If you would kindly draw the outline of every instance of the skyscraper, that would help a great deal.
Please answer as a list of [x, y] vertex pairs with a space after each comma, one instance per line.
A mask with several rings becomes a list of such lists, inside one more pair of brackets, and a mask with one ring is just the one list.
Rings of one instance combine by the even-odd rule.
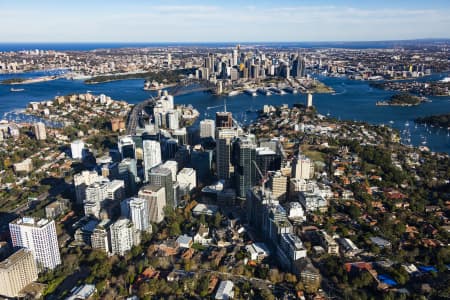
[[200, 121], [200, 137], [203, 138], [214, 138], [215, 136], [215, 125], [214, 120], [209, 119], [205, 119], [205, 120]]
[[149, 179], [148, 174], [151, 168], [155, 167], [156, 166], [161, 163], [161, 147], [159, 142], [151, 140], [144, 140], [143, 143], [143, 150], [144, 178], [147, 183]]
[[172, 173], [169, 169], [160, 167], [156, 167], [151, 169], [149, 175], [149, 183], [152, 185], [165, 188], [166, 204], [171, 207], [176, 207], [177, 203], [175, 203], [174, 195], [173, 190], [173, 186]]
[[131, 219], [136, 229], [142, 231], [147, 231], [151, 232], [151, 225], [149, 224], [148, 207], [148, 202], [144, 199], [134, 197], [136, 198], [132, 198], [130, 202], [129, 201], [130, 209]]
[[14, 247], [22, 247], [28, 249], [32, 252], [38, 266], [39, 270], [52, 269], [61, 264], [61, 261], [57, 237], [55, 223], [46, 219], [42, 219], [38, 220], [31, 217], [24, 217], [15, 220], [9, 224], [11, 239]]
[[218, 140], [217, 138], [216, 149], [216, 167], [217, 175], [218, 179], [227, 180], [231, 179], [230, 178], [230, 174], [231, 144], [231, 140], [228, 138], [219, 138]]
[[238, 197], [245, 198], [247, 191], [255, 185], [256, 181], [256, 168], [254, 164], [256, 163], [256, 146], [253, 141], [250, 137], [245, 137], [237, 140], [236, 139], [233, 154], [233, 160], [236, 182], [237, 193]]
[[229, 128], [233, 126], [232, 113], [230, 112], [216, 112], [216, 128]]
[[120, 154], [121, 152], [122, 159], [128, 158], [132, 158], [135, 159], [136, 157], [136, 146], [131, 136], [120, 136], [118, 142], [118, 147]]
[[44, 123], [40, 122], [36, 123], [35, 123], [33, 127], [34, 131], [34, 134], [37, 140], [46, 140], [46, 127]]
[[146, 200], [147, 202], [149, 222], [154, 223], [159, 223], [163, 221], [164, 217], [164, 208], [166, 205], [166, 195], [165, 188], [163, 187], [151, 185], [148, 185], [143, 187], [139, 190], [138, 197]]

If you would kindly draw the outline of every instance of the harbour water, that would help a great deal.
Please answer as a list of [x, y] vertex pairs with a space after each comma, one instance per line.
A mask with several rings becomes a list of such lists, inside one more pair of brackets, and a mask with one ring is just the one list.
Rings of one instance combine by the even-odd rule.
[[[433, 102], [427, 102], [418, 106], [410, 107], [375, 106], [375, 102], [387, 99], [393, 92], [371, 88], [368, 82], [351, 80], [344, 78], [319, 77], [319, 79], [336, 90], [336, 94], [315, 94], [313, 101], [318, 110], [321, 114], [343, 120], [350, 120], [363, 121], [374, 124], [382, 124], [389, 125], [399, 130], [404, 136], [410, 136], [410, 143], [415, 146], [426, 145], [433, 151], [450, 153], [450, 131], [446, 128], [432, 128], [421, 125], [415, 124], [413, 120], [418, 117], [450, 112], [450, 97], [429, 97]], [[25, 89], [19, 93], [10, 91], [11, 85], [0, 85], [0, 117], [13, 110], [24, 109], [30, 101], [39, 101], [52, 99], [58, 95], [65, 95], [75, 93], [85, 93], [89, 91], [94, 94], [105, 94], [116, 100], [124, 100], [133, 104], [149, 98], [155, 92], [143, 91], [143, 79], [118, 81], [89, 85], [80, 80], [74, 80], [58, 79], [58, 80], [14, 86]], [[242, 94], [232, 97], [226, 97], [227, 109], [232, 112], [237, 120], [243, 123], [248, 123], [256, 118], [258, 110], [265, 104], [277, 105], [286, 104], [305, 103], [307, 95], [299, 94], [292, 94], [264, 96], [260, 95], [253, 97], [246, 94]], [[191, 104], [200, 111], [202, 117], [208, 117], [213, 118], [216, 111], [222, 110], [225, 97], [219, 97], [203, 92], [194, 92], [175, 97], [175, 102], [179, 104]], [[0, 74], [0, 80], [16, 77], [32, 77], [48, 75], [48, 72], [36, 72], [24, 74]], [[432, 79], [441, 79], [449, 75], [447, 74], [434, 75]]]

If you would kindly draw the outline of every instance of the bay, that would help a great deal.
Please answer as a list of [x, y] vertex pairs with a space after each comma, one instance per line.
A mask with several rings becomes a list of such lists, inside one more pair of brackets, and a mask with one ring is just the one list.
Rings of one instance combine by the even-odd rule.
[[[432, 128], [421, 125], [415, 124], [413, 120], [418, 117], [450, 112], [450, 97], [430, 97], [431, 102], [412, 107], [375, 106], [375, 102], [387, 99], [393, 92], [371, 88], [368, 82], [351, 80], [344, 78], [318, 77], [321, 81], [335, 89], [336, 94], [314, 94], [313, 103], [321, 114], [343, 120], [365, 121], [369, 123], [390, 125], [404, 134], [409, 131], [411, 138], [411, 143], [416, 146], [426, 145], [433, 151], [450, 153], [450, 134], [447, 128]], [[52, 99], [56, 96], [77, 93], [85, 93], [89, 91], [94, 94], [105, 94], [116, 100], [124, 100], [130, 103], [134, 104], [149, 98], [154, 92], [145, 91], [142, 89], [144, 81], [142, 79], [118, 81], [89, 85], [80, 80], [73, 80], [59, 79], [53, 81], [13, 86], [17, 88], [23, 88], [24, 92], [10, 92], [11, 85], [0, 85], [0, 117], [11, 111], [18, 109], [24, 109], [30, 101], [39, 101]], [[266, 104], [277, 105], [286, 104], [305, 103], [307, 95], [295, 94], [264, 96], [260, 95], [253, 97], [243, 94], [232, 97], [219, 97], [203, 92], [195, 92], [175, 97], [175, 103], [182, 104], [192, 104], [201, 114], [201, 118], [213, 118], [216, 111], [223, 110], [223, 102], [227, 100], [227, 109], [232, 112], [237, 120], [243, 123], [248, 123], [255, 119], [257, 115], [256, 111], [262, 108]], [[0, 74], [0, 80], [16, 77], [34, 77], [48, 75], [52, 71], [21, 74]], [[423, 78], [420, 80], [437, 80], [449, 75], [447, 74], [437, 74], [429, 78]]]

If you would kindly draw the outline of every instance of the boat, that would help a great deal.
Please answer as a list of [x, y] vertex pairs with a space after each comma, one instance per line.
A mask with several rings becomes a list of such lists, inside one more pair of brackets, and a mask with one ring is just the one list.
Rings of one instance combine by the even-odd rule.
[[228, 93], [228, 97], [229, 95], [230, 97], [238, 95], [240, 92], [241, 91], [232, 91]]
[[257, 96], [256, 90], [252, 89], [246, 89], [244, 92], [253, 97]]
[[297, 89], [291, 87], [288, 87], [284, 88], [285, 91], [292, 94], [296, 94], [298, 93]]
[[16, 88], [18, 89], [14, 88], [11, 88], [10, 91], [13, 92], [21, 92], [25, 90], [22, 88]]
[[266, 96], [270, 96], [271, 94], [271, 93], [268, 89], [264, 88], [259, 88], [258, 87], [257, 92]]

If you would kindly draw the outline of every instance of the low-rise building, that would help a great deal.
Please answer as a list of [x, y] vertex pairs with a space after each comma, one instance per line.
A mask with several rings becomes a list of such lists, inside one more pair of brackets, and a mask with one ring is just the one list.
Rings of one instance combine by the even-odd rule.
[[233, 287], [234, 289], [234, 284], [232, 281], [228, 280], [224, 281], [221, 281], [220, 283], [217, 291], [215, 297], [216, 300], [227, 300], [232, 299], [234, 298], [234, 294]]

